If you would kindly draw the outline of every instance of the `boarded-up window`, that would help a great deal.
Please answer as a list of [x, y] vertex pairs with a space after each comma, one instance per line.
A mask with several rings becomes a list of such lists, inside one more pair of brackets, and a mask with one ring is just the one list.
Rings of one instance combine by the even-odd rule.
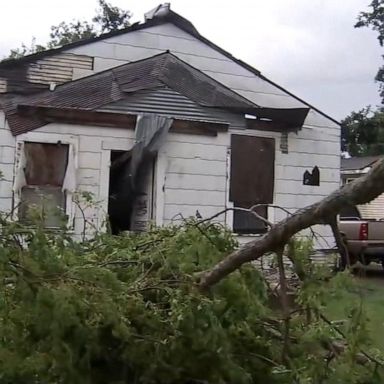
[[33, 209], [44, 217], [44, 222], [46, 227], [58, 227], [61, 223], [61, 213], [65, 211], [65, 194], [62, 189], [68, 162], [68, 146], [60, 143], [54, 144], [25, 142], [24, 149], [26, 162], [24, 171], [26, 184], [21, 190], [21, 202], [19, 210], [19, 216], [21, 220], [28, 222]]
[[[275, 139], [240, 135], [231, 135], [231, 161], [230, 184], [230, 201], [232, 201], [235, 207], [248, 208], [256, 204], [266, 204], [273, 203], [274, 181]], [[265, 232], [267, 228], [264, 223], [257, 219], [250, 213], [235, 211], [233, 228], [235, 232], [242, 233], [258, 233]], [[267, 218], [267, 209], [264, 207], [259, 209], [258, 213]]]

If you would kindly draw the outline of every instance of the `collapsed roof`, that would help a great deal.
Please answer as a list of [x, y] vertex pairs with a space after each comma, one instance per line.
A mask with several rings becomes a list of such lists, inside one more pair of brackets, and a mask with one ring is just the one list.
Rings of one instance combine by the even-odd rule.
[[170, 53], [166, 52], [140, 61], [129, 63], [74, 81], [63, 84], [52, 91], [46, 91], [27, 96], [12, 96], [4, 103], [6, 114], [12, 133], [16, 135], [41, 127], [49, 122], [45, 119], [44, 112], [50, 109], [85, 111], [101, 111], [105, 106], [118, 102], [139, 91], [164, 87], [170, 88], [204, 108], [225, 110], [244, 115], [250, 113], [260, 119], [267, 119], [298, 128], [301, 127], [309, 110], [308, 108], [285, 109], [263, 108], [253, 103]]

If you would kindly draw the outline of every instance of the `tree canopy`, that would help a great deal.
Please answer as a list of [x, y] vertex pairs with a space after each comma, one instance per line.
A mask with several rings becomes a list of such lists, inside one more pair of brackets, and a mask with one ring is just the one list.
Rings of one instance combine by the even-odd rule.
[[353, 112], [342, 121], [342, 151], [348, 152], [352, 156], [362, 156], [379, 155], [384, 154], [384, 113], [382, 109], [372, 110], [369, 106], [357, 112]]
[[74, 20], [70, 22], [62, 22], [58, 25], [51, 27], [50, 39], [46, 45], [37, 44], [33, 37], [30, 47], [24, 44], [19, 48], [12, 49], [7, 58], [18, 58], [30, 54], [58, 47], [87, 38], [95, 37], [101, 34], [128, 27], [132, 16], [131, 12], [112, 5], [104, 0], [98, 0], [99, 6], [91, 22], [84, 20]]
[[[355, 25], [356, 28], [365, 27], [369, 27], [378, 33], [377, 37], [379, 41], [380, 46], [384, 46], [384, 0], [374, 0], [369, 4], [370, 10], [361, 12], [358, 17], [358, 21]], [[384, 103], [384, 64], [379, 69], [377, 73], [375, 78], [380, 84], [380, 95]]]
[[[353, 156], [379, 155], [384, 154], [384, 110], [382, 107], [374, 110], [369, 106], [358, 111], [354, 111], [342, 121], [342, 150], [348, 152]], [[378, 33], [378, 39], [380, 46], [384, 46], [384, 0], [374, 0], [370, 3], [368, 11], [364, 11], [359, 14], [357, 23], [355, 25], [356, 28], [365, 27], [369, 27]], [[384, 64], [378, 70], [375, 79], [379, 84], [379, 91], [384, 104]]]

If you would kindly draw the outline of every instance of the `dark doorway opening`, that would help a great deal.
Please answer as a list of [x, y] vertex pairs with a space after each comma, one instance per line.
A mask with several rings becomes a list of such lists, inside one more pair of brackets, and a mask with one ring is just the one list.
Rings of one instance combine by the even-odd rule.
[[111, 155], [109, 183], [109, 194], [108, 211], [110, 226], [112, 234], [117, 234], [123, 231], [131, 230], [131, 221], [134, 197], [129, 175], [130, 161], [130, 151], [111, 151]]
[[108, 211], [110, 226], [112, 234], [117, 234], [123, 231], [131, 231], [140, 232], [146, 230], [149, 222], [152, 218], [154, 209], [153, 205], [154, 187], [155, 183], [154, 181], [155, 157], [152, 155], [144, 155], [141, 161], [135, 178], [133, 179], [131, 175], [131, 151], [111, 151], [111, 161], [109, 183], [109, 196]]

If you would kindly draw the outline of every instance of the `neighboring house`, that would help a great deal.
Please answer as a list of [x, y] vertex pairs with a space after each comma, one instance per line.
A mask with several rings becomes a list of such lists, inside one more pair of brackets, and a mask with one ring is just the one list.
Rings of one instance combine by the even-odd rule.
[[[257, 70], [234, 57], [199, 34], [190, 22], [172, 11], [165, 4], [146, 14], [144, 23], [138, 23], [126, 29], [21, 58], [0, 63], [0, 166], [5, 178], [0, 183], [0, 210], [14, 210], [17, 217], [24, 218], [27, 203], [61, 206], [68, 218], [68, 225], [79, 235], [83, 229], [84, 217], [97, 228], [101, 228], [109, 212], [114, 229], [142, 230], [151, 221], [161, 226], [190, 216], [209, 217], [226, 208], [251, 206], [255, 204], [275, 204], [291, 212], [317, 201], [339, 187], [340, 175], [340, 128], [338, 122], [269, 80]], [[240, 234], [256, 234], [266, 231], [265, 225], [246, 213], [229, 211], [216, 219]], [[73, 202], [76, 191], [90, 191], [98, 205], [85, 208]], [[258, 212], [273, 223], [286, 217], [287, 213], [280, 209], [259, 207]], [[319, 227], [318, 231], [325, 241], [317, 246], [326, 248], [326, 241], [332, 241], [329, 228]], [[47, 225], [57, 226], [55, 217], [49, 217]]]
[[[384, 156], [367, 156], [365, 157], [357, 157], [345, 158], [341, 159], [341, 180], [343, 185], [348, 183], [361, 176], [369, 172], [373, 165]], [[367, 219], [384, 219], [384, 193], [375, 199], [370, 202], [370, 203], [358, 206], [362, 218]]]

